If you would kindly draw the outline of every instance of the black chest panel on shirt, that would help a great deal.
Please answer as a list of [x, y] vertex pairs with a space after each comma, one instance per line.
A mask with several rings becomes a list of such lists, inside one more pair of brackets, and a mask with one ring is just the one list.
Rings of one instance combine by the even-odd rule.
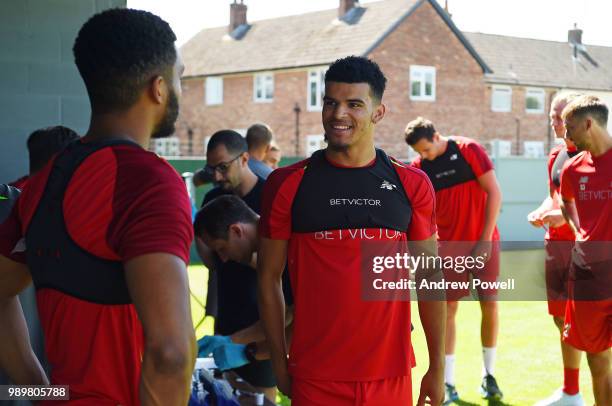
[[563, 148], [558, 154], [555, 160], [551, 169], [551, 174], [550, 172], [551, 179], [554, 185], [558, 188], [560, 187], [560, 178], [561, 172], [566, 161], [571, 158], [578, 154], [581, 151], [568, 151], [567, 148]]
[[292, 205], [292, 232], [307, 233], [330, 230], [368, 228], [382, 228], [404, 232], [408, 229], [411, 219], [412, 209], [399, 176], [388, 156], [381, 150], [377, 149], [375, 165], [361, 168], [346, 168], [334, 166], [325, 158], [323, 149], [313, 154], [306, 168]]
[[[66, 190], [75, 171], [86, 158], [98, 150], [114, 145], [129, 145], [140, 148], [137, 144], [124, 140], [112, 140], [99, 143], [83, 143], [76, 141], [67, 146], [56, 158], [50, 173], [43, 193], [25, 234], [28, 266], [36, 289], [51, 288], [82, 300], [102, 304], [129, 304], [131, 300], [125, 279], [122, 262], [99, 258], [79, 247], [71, 238], [66, 228], [63, 210], [63, 203]], [[85, 199], [95, 199], [95, 196], [84, 196]]]
[[427, 175], [432, 183], [435, 191], [437, 191], [448, 188], [477, 179], [469, 164], [462, 155], [456, 142], [452, 139], [448, 141], [446, 150], [442, 155], [431, 161], [423, 159], [421, 161], [421, 168]]

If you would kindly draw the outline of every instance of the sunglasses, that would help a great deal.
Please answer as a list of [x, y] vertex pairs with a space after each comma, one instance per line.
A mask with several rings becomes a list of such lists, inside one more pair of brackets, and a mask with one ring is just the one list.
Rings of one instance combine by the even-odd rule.
[[204, 172], [208, 175], [213, 176], [215, 172], [219, 172], [222, 175], [226, 174], [231, 166], [232, 163], [238, 159], [244, 154], [240, 153], [239, 155], [229, 161], [225, 162], [222, 162], [214, 166], [212, 166], [207, 164], [204, 168]]

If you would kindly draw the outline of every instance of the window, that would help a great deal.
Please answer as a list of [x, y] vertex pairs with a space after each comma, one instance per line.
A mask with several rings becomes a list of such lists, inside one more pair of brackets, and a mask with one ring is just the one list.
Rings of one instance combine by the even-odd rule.
[[322, 111], [322, 99], [324, 95], [324, 78], [327, 68], [320, 68], [308, 71], [308, 83], [307, 96], [308, 94], [307, 109], [309, 111]]
[[161, 156], [180, 156], [180, 141], [178, 137], [169, 137], [165, 138], [159, 138], [154, 140], [154, 152]]
[[207, 105], [218, 105], [223, 103], [223, 77], [207, 77], [205, 87], [205, 97]]
[[410, 65], [410, 99], [418, 101], [435, 101], [436, 93], [436, 71], [435, 67], [430, 66]]
[[525, 95], [525, 108], [527, 113], [541, 114], [544, 113], [545, 97], [545, 90], [538, 88], [527, 88]]
[[523, 149], [523, 156], [531, 158], [545, 158], [544, 147], [544, 143], [541, 141], [525, 141], [523, 144], [524, 148]]
[[323, 134], [317, 135], [308, 135], [306, 138], [307, 143], [306, 152], [306, 156], [309, 157], [315, 152], [326, 147], [326, 143]]
[[256, 74], [254, 77], [254, 102], [270, 102], [273, 100], [274, 86], [274, 79], [272, 73], [266, 73], [262, 74]]
[[491, 110], [494, 112], [510, 112], [512, 109], [512, 90], [510, 86], [493, 86], [492, 89]]

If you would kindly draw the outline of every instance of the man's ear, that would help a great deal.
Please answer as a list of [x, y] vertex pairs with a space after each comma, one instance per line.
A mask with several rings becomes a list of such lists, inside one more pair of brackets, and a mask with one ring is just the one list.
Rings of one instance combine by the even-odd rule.
[[149, 94], [153, 102], [157, 104], [163, 104], [167, 96], [168, 90], [168, 84], [165, 79], [161, 76], [156, 76], [151, 82], [149, 88]]
[[248, 160], [249, 162], [250, 155], [248, 152], [244, 152], [240, 158], [240, 161], [243, 166], [246, 165], [248, 165]]
[[244, 234], [244, 232], [243, 227], [241, 223], [234, 223], [229, 226], [229, 233], [227, 234], [231, 233], [235, 234], [238, 238], [241, 238]]
[[585, 127], [586, 131], [588, 131], [592, 128], [593, 122], [592, 118], [590, 117], [586, 117], [585, 120]]
[[382, 103], [380, 103], [375, 109], [373, 114], [372, 117], [372, 121], [375, 125], [376, 124], [381, 121], [384, 117], [386, 112], [386, 106]]

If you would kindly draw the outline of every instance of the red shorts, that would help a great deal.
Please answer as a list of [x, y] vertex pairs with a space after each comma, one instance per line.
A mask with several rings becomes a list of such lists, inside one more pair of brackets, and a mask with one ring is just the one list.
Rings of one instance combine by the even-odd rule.
[[545, 247], [546, 256], [545, 261], [545, 276], [547, 293], [548, 309], [549, 314], [553, 316], [562, 318], [565, 316], [568, 287], [569, 271], [571, 263], [571, 251], [575, 241], [551, 240], [545, 240]]
[[307, 380], [297, 378], [293, 379], [291, 390], [292, 394], [291, 398], [292, 406], [408, 406], [412, 406], [412, 388], [410, 375], [392, 378], [382, 380], [350, 382]]
[[[459, 272], [455, 269], [444, 269], [444, 281], [465, 283], [470, 281], [470, 279], [479, 279], [484, 282], [494, 282], [498, 280], [500, 272], [500, 245], [499, 241], [491, 241], [491, 257], [485, 264], [484, 268], [480, 269], [475, 268], [463, 270]], [[471, 255], [471, 250], [475, 243], [457, 242], [450, 241], [441, 243], [438, 255], [442, 257], [450, 256], [454, 257]], [[447, 289], [446, 294], [447, 301], [457, 301], [464, 297], [469, 295], [471, 289], [463, 287], [457, 287], [459, 288]], [[478, 296], [479, 300], [486, 300], [495, 299], [497, 294], [497, 288], [493, 287], [489, 287], [485, 288], [477, 287]]]
[[[569, 289], [569, 297], [566, 309], [563, 340], [578, 349], [591, 353], [599, 353], [612, 347], [612, 299], [609, 295], [610, 283], [611, 261], [598, 264], [591, 264], [591, 269], [587, 271], [573, 263], [570, 270]], [[587, 300], [590, 298], [597, 298], [600, 300]]]

